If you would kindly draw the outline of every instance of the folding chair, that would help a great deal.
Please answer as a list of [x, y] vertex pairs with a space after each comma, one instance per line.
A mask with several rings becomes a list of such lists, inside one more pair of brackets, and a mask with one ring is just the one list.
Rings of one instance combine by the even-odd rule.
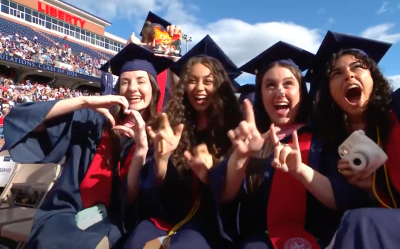
[[[36, 186], [38, 190], [40, 186], [42, 190], [43, 189], [47, 189], [50, 183], [54, 181], [54, 176], [59, 173], [59, 165], [55, 164], [20, 164], [17, 168], [15, 174], [12, 179], [9, 183], [5, 188], [0, 198], [0, 206], [6, 198], [10, 207], [14, 207], [15, 197], [22, 191], [33, 190], [33, 186]], [[40, 202], [41, 196], [39, 196], [36, 202], [32, 207], [36, 206]]]
[[[24, 216], [19, 218], [18, 222], [15, 218], [11, 223], [12, 218], [5, 220], [1, 221], [1, 217], [0, 220], [1, 236], [10, 239], [18, 241], [17, 249], [22, 249], [25, 245], [29, 238], [29, 237], [33, 223], [33, 219], [34, 213], [38, 210], [35, 208], [23, 209], [26, 210], [21, 212]], [[37, 205], [37, 209], [41, 205], [45, 197], [49, 190], [50, 190], [61, 173], [61, 167], [62, 166], [58, 165], [58, 170], [56, 171], [56, 175], [45, 191], [45, 193], [39, 204]], [[32, 186], [37, 189], [38, 191], [43, 187], [39, 185]], [[1, 209], [0, 211], [1, 216], [3, 216]], [[33, 218], [28, 219], [31, 215]], [[15, 209], [19, 209], [17, 208], [13, 208], [9, 210]]]

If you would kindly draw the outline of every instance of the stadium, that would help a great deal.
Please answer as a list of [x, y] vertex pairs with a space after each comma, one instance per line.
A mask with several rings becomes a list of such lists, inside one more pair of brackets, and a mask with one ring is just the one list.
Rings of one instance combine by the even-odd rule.
[[[53, 87], [58, 87], [62, 86], [69, 87], [73, 90], [82, 87], [86, 89], [100, 88], [100, 68], [102, 64], [124, 47], [126, 40], [106, 32], [105, 28], [111, 25], [111, 23], [67, 3], [63, 1], [55, 0], [42, 1], [22, 0], [11, 1], [7, 0], [1, 0], [0, 29], [1, 36], [15, 48], [15, 42], [23, 48], [22, 54], [16, 48], [12, 53], [6, 50], [1, 52], [0, 62], [2, 69], [9, 68], [16, 73], [14, 78], [19, 82], [24, 82], [28, 78], [37, 78], [46, 79], [51, 82]], [[50, 51], [38, 51], [42, 49], [49, 50], [56, 48], [60, 53], [55, 56], [45, 57]]]

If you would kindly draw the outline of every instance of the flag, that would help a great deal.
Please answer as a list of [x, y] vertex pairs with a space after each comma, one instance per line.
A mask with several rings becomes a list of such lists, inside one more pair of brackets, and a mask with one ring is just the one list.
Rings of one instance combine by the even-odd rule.
[[108, 95], [113, 94], [113, 76], [111, 72], [102, 72], [101, 79], [101, 95]]

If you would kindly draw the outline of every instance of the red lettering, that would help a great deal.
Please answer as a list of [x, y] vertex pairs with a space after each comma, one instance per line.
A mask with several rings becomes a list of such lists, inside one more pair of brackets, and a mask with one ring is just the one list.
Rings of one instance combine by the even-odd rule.
[[50, 5], [48, 5], [39, 1], [38, 2], [38, 10], [39, 12], [43, 12], [59, 19], [71, 24], [73, 24], [76, 26], [78, 25], [78, 21], [80, 23], [80, 27], [83, 28], [86, 22], [86, 20], [82, 19], [58, 9]]
[[49, 7], [50, 9], [50, 15], [54, 17], [57, 17], [57, 9], [51, 6]]
[[70, 14], [66, 13], [65, 14], [65, 21], [69, 23], [72, 23], [72, 16]]
[[72, 20], [73, 20], [75, 26], [77, 26], [77, 24], [78, 18], [74, 16], [72, 16]]
[[77, 19], [81, 22], [80, 23], [81, 28], [83, 28], [86, 21], [80, 18]]
[[58, 18], [61, 20], [65, 20], [65, 12], [61, 10], [58, 10]]
[[[38, 1], [38, 11], [42, 12], [46, 12], [45, 9], [42, 9], [42, 2]], [[46, 6], [47, 8], [47, 5]]]

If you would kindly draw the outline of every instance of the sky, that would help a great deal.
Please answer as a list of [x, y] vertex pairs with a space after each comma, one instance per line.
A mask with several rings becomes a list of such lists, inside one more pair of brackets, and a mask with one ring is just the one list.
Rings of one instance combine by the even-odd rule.
[[[117, 0], [66, 0], [66, 1], [91, 13], [111, 22], [112, 26], [106, 28], [106, 32], [128, 39], [132, 32], [138, 35], [148, 12], [152, 11], [172, 23], [181, 27], [184, 33], [192, 37], [193, 42], [189, 43], [189, 49], [208, 34], [212, 37], [223, 50], [239, 67], [278, 41], [284, 41], [309, 51], [315, 53], [328, 30], [380, 40], [393, 43], [392, 47], [380, 63], [381, 71], [391, 80], [395, 88], [400, 88], [400, 0], [343, 0], [329, 1], [307, 0], [302, 1], [294, 0], [277, 0], [271, 1], [257, 0]], [[244, 74], [238, 78], [238, 83], [254, 83], [254, 77], [248, 74]]]

